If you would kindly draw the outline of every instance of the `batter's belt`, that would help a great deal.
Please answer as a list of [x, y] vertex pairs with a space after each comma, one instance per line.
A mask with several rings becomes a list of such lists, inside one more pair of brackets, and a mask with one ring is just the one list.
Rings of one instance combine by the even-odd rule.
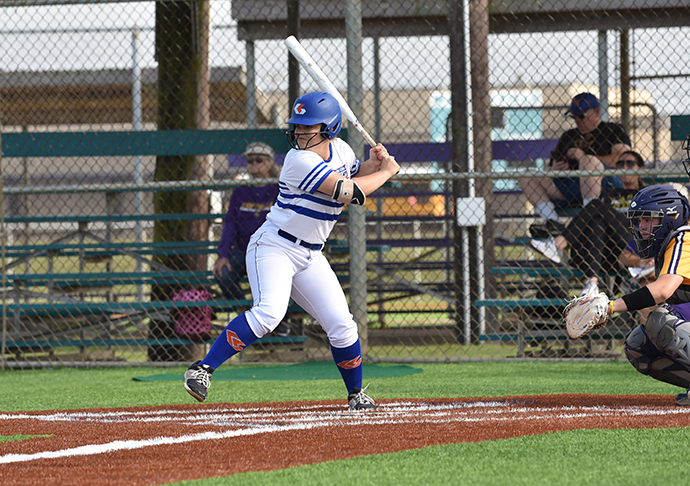
[[322, 251], [324, 244], [312, 244], [299, 239], [291, 234], [281, 229], [278, 230], [278, 235], [294, 243], [297, 242], [300, 246], [316, 251]]

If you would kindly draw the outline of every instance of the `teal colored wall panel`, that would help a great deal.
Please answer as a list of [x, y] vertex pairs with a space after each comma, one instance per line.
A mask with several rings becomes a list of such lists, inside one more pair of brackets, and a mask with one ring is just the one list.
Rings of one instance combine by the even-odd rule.
[[235, 154], [243, 152], [249, 142], [262, 141], [276, 148], [285, 147], [283, 153], [289, 150], [284, 129], [267, 129], [263, 130], [190, 130], [144, 131], [80, 132], [36, 132], [2, 133], [2, 157], [75, 157], [153, 155], [164, 156], [218, 154]]
[[679, 141], [684, 140], [690, 135], [690, 115], [672, 115], [671, 118], [671, 140], [675, 141]]

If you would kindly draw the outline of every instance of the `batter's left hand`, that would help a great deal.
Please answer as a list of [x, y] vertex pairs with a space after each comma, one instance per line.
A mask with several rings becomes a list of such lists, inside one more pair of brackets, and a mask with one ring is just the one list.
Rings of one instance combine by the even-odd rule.
[[376, 169], [376, 170], [380, 169], [383, 160], [389, 155], [386, 149], [383, 145], [379, 143], [379, 144], [370, 149], [370, 155], [369, 159], [373, 165]]

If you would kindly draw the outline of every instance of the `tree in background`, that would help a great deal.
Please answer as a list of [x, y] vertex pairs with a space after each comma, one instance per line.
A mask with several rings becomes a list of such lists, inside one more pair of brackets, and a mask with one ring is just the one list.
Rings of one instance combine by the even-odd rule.
[[[181, 130], [204, 129], [208, 127], [209, 114], [208, 89], [208, 46], [209, 0], [187, 0], [183, 1], [160, 1], [156, 3], [155, 50], [158, 67], [158, 95], [157, 126], [159, 130]], [[157, 156], [154, 181], [174, 181], [208, 178], [208, 156]], [[178, 213], [208, 213], [208, 197], [206, 191], [159, 191], [154, 194], [155, 214]], [[154, 222], [153, 242], [193, 241], [206, 239], [208, 231], [208, 221], [204, 219], [196, 221], [164, 220]], [[157, 255], [157, 261], [174, 270], [206, 270], [206, 258], [187, 257], [178, 255]], [[190, 360], [192, 351], [186, 347], [156, 346], [149, 348], [149, 359], [154, 361], [167, 360]], [[175, 336], [172, 323], [163, 321], [151, 321], [150, 326], [151, 337], [169, 338]], [[177, 286], [160, 285], [152, 287], [152, 300], [170, 300]]]

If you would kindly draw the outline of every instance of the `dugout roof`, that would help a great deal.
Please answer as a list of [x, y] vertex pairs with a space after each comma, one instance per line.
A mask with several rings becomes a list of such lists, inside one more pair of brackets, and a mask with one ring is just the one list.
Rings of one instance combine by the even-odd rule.
[[[547, 32], [581, 30], [598, 30], [690, 26], [690, 8], [685, 0], [544, 0], [537, 2], [522, 0], [489, 0], [490, 20], [490, 33]], [[390, 0], [379, 2], [362, 1], [362, 36], [369, 37], [435, 35], [448, 35], [449, 2], [445, 0]], [[238, 36], [242, 40], [284, 39], [287, 35], [287, 0], [232, 0], [232, 17], [238, 21]], [[341, 0], [299, 0], [300, 22], [300, 37], [305, 38], [345, 38], [345, 3]]]
[[[490, 33], [547, 32], [581, 30], [600, 30], [634, 28], [677, 27], [690, 25], [690, 8], [685, 0], [489, 0], [490, 20]], [[364, 37], [435, 35], [448, 35], [449, 0], [389, 0], [373, 2], [365, 0], [361, 2], [363, 30]], [[283, 39], [287, 36], [287, 0], [232, 0], [232, 15], [239, 25], [239, 39], [244, 40]], [[299, 0], [300, 16], [300, 35], [304, 38], [345, 38], [344, 21], [346, 5], [342, 0]], [[70, 4], [122, 3], [134, 2], [142, 0], [0, 0], [0, 7]]]

